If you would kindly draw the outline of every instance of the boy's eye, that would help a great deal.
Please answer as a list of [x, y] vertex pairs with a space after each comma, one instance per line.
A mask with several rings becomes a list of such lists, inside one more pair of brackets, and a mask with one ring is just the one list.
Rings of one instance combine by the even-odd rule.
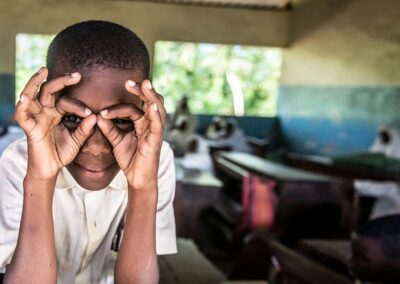
[[62, 120], [62, 122], [66, 128], [72, 130], [76, 128], [82, 120], [82, 118], [78, 116], [74, 115], [65, 115]]
[[83, 120], [79, 117], [74, 115], [67, 115], [69, 116], [64, 116], [63, 119], [65, 122], [77, 123], [79, 123]]
[[112, 119], [112, 121], [121, 131], [128, 132], [133, 131], [134, 127], [134, 123], [130, 120], [126, 119], [122, 119], [116, 118], [117, 119]]

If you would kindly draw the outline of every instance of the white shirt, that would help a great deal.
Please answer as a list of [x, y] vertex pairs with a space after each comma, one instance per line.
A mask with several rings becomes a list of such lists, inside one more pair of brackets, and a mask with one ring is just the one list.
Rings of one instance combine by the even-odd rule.
[[7, 133], [6, 133], [2, 136], [0, 136], [0, 155], [8, 146], [8, 145], [20, 138], [24, 136], [24, 132], [23, 131], [20, 127], [11, 125], [7, 127]]
[[[355, 188], [361, 196], [370, 196], [376, 198], [370, 217], [372, 219], [389, 215], [400, 213], [400, 182], [391, 182], [389, 181], [385, 182], [365, 180], [354, 180], [354, 186]], [[382, 153], [389, 158], [400, 159], [400, 131], [396, 127], [390, 126], [380, 126], [377, 135], [372, 145], [369, 150], [374, 153]], [[391, 139], [387, 142], [381, 141], [380, 131], [386, 131]]]
[[[53, 214], [57, 260], [57, 283], [113, 283], [113, 272], [117, 253], [111, 249], [114, 240], [115, 245], [117, 228], [123, 221], [127, 203], [127, 182], [124, 174], [121, 170], [107, 188], [97, 191], [86, 190], [79, 186], [67, 169], [63, 168], [57, 180], [53, 201]], [[0, 159], [0, 273], [4, 273], [6, 265], [10, 262], [16, 246], [23, 204], [23, 180], [26, 174], [27, 162], [27, 150], [26, 139], [24, 138], [10, 145], [3, 153]], [[174, 198], [175, 186], [175, 172], [173, 154], [168, 144], [164, 142], [162, 146], [158, 174], [158, 199], [156, 219], [156, 244], [157, 254], [164, 254], [177, 253], [176, 244], [175, 223], [172, 203]]]

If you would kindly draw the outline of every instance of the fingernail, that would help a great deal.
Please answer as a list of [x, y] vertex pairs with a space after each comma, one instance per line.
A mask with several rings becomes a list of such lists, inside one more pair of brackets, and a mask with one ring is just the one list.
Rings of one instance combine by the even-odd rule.
[[40, 74], [43, 70], [45, 68], [41, 67], [37, 72], [37, 74]]
[[153, 104], [153, 109], [154, 111], [158, 111], [158, 108], [157, 104]]
[[89, 108], [85, 108], [85, 113], [88, 117], [92, 112]]
[[25, 99], [25, 95], [21, 95], [19, 101], [22, 103]]
[[147, 81], [146, 87], [150, 90], [152, 89], [152, 85], [150, 81]]
[[134, 81], [130, 80], [128, 80], [128, 86], [132, 88], [135, 87], [136, 83]]
[[103, 109], [100, 113], [101, 116], [104, 116], [108, 114], [108, 110], [106, 108], [104, 111]]
[[71, 77], [76, 78], [80, 75], [79, 74], [78, 72], [73, 72], [75, 73], [71, 73]]

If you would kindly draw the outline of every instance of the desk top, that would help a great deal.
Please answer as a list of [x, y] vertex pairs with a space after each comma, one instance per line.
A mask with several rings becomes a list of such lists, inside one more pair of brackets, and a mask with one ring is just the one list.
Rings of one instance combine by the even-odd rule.
[[233, 163], [240, 166], [249, 171], [255, 173], [260, 174], [264, 176], [283, 181], [298, 181], [327, 182], [333, 182], [338, 180], [326, 175], [316, 174], [306, 171], [297, 169], [273, 162], [267, 160], [254, 155], [248, 153], [238, 152], [218, 152], [217, 155], [224, 158]]
[[[363, 159], [360, 163], [360, 159], [357, 155], [352, 158], [351, 154], [346, 158], [343, 157], [335, 159], [324, 157], [312, 156], [290, 153], [285, 156], [286, 162], [290, 165], [307, 170], [340, 178], [377, 180], [381, 181], [388, 180], [400, 180], [400, 172], [394, 167], [383, 167], [385, 161], [378, 160], [374, 154], [370, 154], [369, 158], [366, 154], [361, 158]], [[370, 161], [370, 165], [368, 165], [368, 158]]]
[[190, 185], [206, 187], [213, 188], [218, 187], [216, 188], [221, 188], [223, 185], [222, 181], [221, 181], [213, 175], [207, 172], [202, 171], [193, 169], [185, 169], [177, 165], [176, 168], [176, 181], [181, 183], [185, 185]]

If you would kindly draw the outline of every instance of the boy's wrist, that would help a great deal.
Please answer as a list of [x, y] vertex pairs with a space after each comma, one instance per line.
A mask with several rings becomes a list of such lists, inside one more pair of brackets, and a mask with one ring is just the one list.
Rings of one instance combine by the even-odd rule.
[[28, 178], [34, 181], [37, 181], [43, 183], [50, 183], [57, 179], [58, 176], [62, 168], [62, 166], [53, 167], [53, 168], [48, 167], [44, 167], [40, 168], [41, 166], [40, 164], [36, 163], [34, 164], [29, 162], [29, 156], [28, 158], [28, 164], [26, 176], [25, 178]]
[[158, 190], [156, 186], [144, 188], [140, 188], [140, 189], [132, 187], [133, 186], [128, 185], [128, 192], [129, 200], [133, 199], [138, 200], [157, 203], [158, 195]]
[[36, 176], [31, 174], [28, 172], [24, 179], [24, 188], [27, 189], [33, 189], [37, 188], [42, 189], [46, 189], [50, 188], [54, 190], [56, 184], [57, 176], [50, 178], [40, 178]]

